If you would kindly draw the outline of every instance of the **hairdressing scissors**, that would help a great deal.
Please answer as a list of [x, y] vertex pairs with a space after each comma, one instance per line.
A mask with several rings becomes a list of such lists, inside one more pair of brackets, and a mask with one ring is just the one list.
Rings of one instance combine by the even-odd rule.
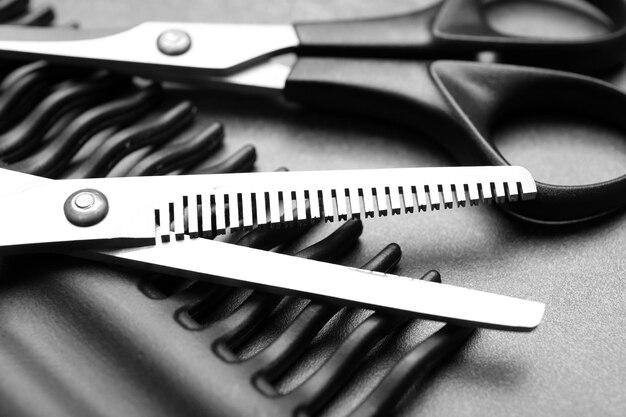
[[[519, 167], [458, 167], [454, 168], [419, 168], [380, 170], [251, 173], [70, 180], [53, 180], [0, 168], [2, 210], [0, 244], [0, 255], [31, 251], [51, 251], [185, 277], [226, 283], [401, 312], [468, 325], [514, 330], [530, 330], [539, 324], [543, 315], [544, 304], [466, 289], [370, 272], [243, 247], [206, 238], [232, 230], [349, 218], [361, 214], [372, 216], [384, 214], [388, 210], [398, 213], [438, 208], [442, 202], [444, 206], [477, 204], [489, 200], [500, 202], [532, 199], [536, 193], [535, 183], [529, 172]], [[338, 190], [350, 190], [344, 199], [338, 197]]]
[[[429, 8], [408, 14], [363, 20], [287, 25], [246, 25], [154, 22], [141, 24], [128, 30], [96, 31], [48, 28], [0, 28], [0, 57], [40, 58], [59, 63], [100, 66], [151, 78], [211, 86], [243, 87], [283, 93], [287, 100], [370, 115], [406, 125], [429, 134], [437, 140], [461, 163], [471, 165], [509, 165], [492, 140], [491, 129], [502, 114], [528, 109], [585, 114], [623, 126], [622, 109], [626, 108], [626, 95], [609, 84], [581, 75], [553, 69], [585, 73], [603, 70], [622, 63], [626, 47], [626, 3], [622, 0], [586, 1], [611, 19], [609, 33], [582, 40], [549, 40], [504, 35], [490, 27], [485, 17], [483, 0], [446, 0]], [[576, 222], [618, 210], [626, 205], [626, 175], [605, 182], [578, 186], [562, 186], [537, 182], [537, 199], [509, 208], [523, 218], [544, 222]], [[288, 52], [297, 52], [298, 58], [293, 66], [277, 62], [272, 58]], [[488, 50], [500, 63], [470, 61]]]

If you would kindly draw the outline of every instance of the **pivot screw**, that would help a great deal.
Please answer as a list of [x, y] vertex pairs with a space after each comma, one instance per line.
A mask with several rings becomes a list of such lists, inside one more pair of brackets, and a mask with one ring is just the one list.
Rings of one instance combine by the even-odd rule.
[[94, 189], [85, 189], [74, 192], [66, 200], [64, 206], [64, 213], [69, 222], [77, 226], [84, 227], [95, 225], [104, 219], [108, 213], [109, 208], [107, 199], [105, 195], [99, 191]]
[[157, 40], [157, 47], [163, 54], [172, 56], [181, 55], [187, 52], [191, 46], [191, 37], [184, 31], [176, 29], [170, 29], [160, 34]]

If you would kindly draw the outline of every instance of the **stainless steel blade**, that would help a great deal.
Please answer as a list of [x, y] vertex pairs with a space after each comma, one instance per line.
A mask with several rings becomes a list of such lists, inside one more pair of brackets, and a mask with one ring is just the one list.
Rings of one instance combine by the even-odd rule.
[[542, 319], [545, 306], [541, 303], [451, 286], [391, 275], [366, 271], [223, 243], [205, 239], [187, 239], [180, 242], [172, 242], [149, 247], [115, 250], [107, 250], [73, 253], [72, 255], [114, 264], [139, 267], [161, 273], [173, 274], [177, 276], [300, 296], [326, 300], [332, 302], [413, 314], [420, 317], [465, 325], [507, 330], [528, 331], [536, 327]]
[[[284, 172], [101, 179], [42, 181], [9, 197], [10, 203], [5, 205], [1, 219], [0, 252], [15, 251], [37, 245], [86, 242], [122, 246], [153, 244], [156, 237], [162, 241], [180, 240], [186, 237], [211, 236], [232, 230], [346, 219], [352, 217], [371, 217], [439, 209], [483, 203], [512, 201], [534, 198], [536, 191], [534, 180], [528, 171], [520, 167], [447, 167], [443, 168], [414, 168], [338, 171]], [[108, 199], [108, 213], [100, 222], [88, 227], [79, 227], [69, 222], [63, 208], [69, 197], [80, 190], [98, 190]]]
[[286, 52], [298, 46], [299, 40], [292, 25], [266, 25], [147, 22], [125, 30], [93, 31], [57, 28], [11, 27], [0, 28], [0, 57], [36, 58], [67, 65], [74, 64], [103, 67], [166, 81], [185, 81], [190, 77], [228, 74], [266, 58]]

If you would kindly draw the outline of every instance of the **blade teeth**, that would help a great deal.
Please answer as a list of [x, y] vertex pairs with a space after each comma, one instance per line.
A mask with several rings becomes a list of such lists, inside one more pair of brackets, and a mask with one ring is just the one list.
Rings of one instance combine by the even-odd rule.
[[162, 242], [170, 242], [170, 213], [169, 204], [158, 207], [156, 211], [157, 233], [157, 240], [159, 240], [159, 236]]
[[507, 196], [507, 200], [511, 202], [515, 202], [518, 201], [520, 195], [518, 189], [518, 182], [508, 181], [505, 184], [505, 191]]
[[348, 216], [348, 208], [346, 198], [346, 189], [336, 189], [338, 190], [333, 190], [333, 194], [335, 198], [337, 209], [337, 216], [338, 220], [347, 220]]
[[525, 169], [507, 170], [492, 168], [463, 171], [457, 175], [458, 183], [452, 175], [449, 179], [434, 176], [428, 179], [433, 181], [412, 183], [404, 177], [404, 183], [399, 184], [393, 179], [379, 178], [374, 184], [362, 188], [362, 184], [373, 183], [371, 179], [363, 180], [361, 186], [354, 184], [362, 179], [356, 178], [346, 181], [346, 186], [338, 187], [298, 188], [267, 188], [271, 191], [259, 191], [252, 188], [247, 191], [234, 188], [211, 194], [190, 194], [176, 199], [155, 209], [157, 237], [163, 242], [186, 237], [211, 237], [229, 230], [246, 229], [276, 225], [308, 224], [322, 219], [329, 221], [356, 218], [392, 215], [420, 211], [445, 209], [483, 203], [515, 201], [533, 198], [536, 194], [536, 187], [531, 175]]
[[492, 190], [495, 197], [496, 203], [504, 203], [506, 200], [505, 184], [500, 181], [496, 181], [498, 182], [493, 183], [492, 182], [493, 186]]
[[308, 212], [307, 208], [311, 205], [307, 203], [309, 200], [308, 195], [308, 191], [303, 190], [299, 190], [294, 192], [295, 196], [296, 208], [296, 214], [298, 223], [306, 223], [309, 221]]
[[413, 213], [415, 206], [415, 202], [412, 189], [413, 187], [409, 185], [405, 185], [401, 187], [401, 194], [405, 210], [405, 213]]
[[535, 198], [537, 193], [536, 186], [533, 181], [520, 181], [522, 182], [518, 182], [519, 190], [520, 188], [521, 199], [524, 200], [528, 200], [533, 199]]
[[352, 218], [357, 219], [361, 218], [361, 190], [358, 188], [350, 188], [348, 191], [350, 210]]
[[478, 184], [471, 183], [466, 185], [467, 187], [467, 193], [470, 203], [470, 205], [477, 205], [480, 203], [481, 197], [479, 189], [479, 184]]
[[208, 237], [213, 235], [213, 218], [212, 211], [213, 207], [212, 200], [210, 195], [200, 195], [197, 202], [200, 206], [199, 207], [199, 225], [200, 231], [204, 237]]
[[461, 184], [459, 183], [454, 185], [454, 195], [456, 199], [457, 205], [457, 207], [465, 207], [467, 199], [466, 194], [466, 186], [465, 184]]
[[401, 201], [400, 188], [396, 186], [392, 186], [388, 188], [388, 192], [391, 209], [392, 215], [401, 214], [402, 210], [402, 205]]
[[241, 197], [241, 203], [240, 208], [242, 213], [241, 216], [241, 227], [245, 230], [251, 229], [254, 225], [254, 215], [253, 200], [254, 196], [249, 193], [243, 193], [238, 195], [242, 196]]
[[427, 198], [426, 187], [423, 185], [418, 185], [414, 187], [415, 189], [415, 194], [417, 202], [418, 210], [419, 211], [426, 211], [428, 207], [428, 202]]
[[321, 218], [320, 209], [319, 190], [309, 191], [309, 200], [308, 198], [309, 203], [310, 219], [313, 221], [317, 221]]
[[454, 187], [450, 184], [444, 184], [440, 186], [444, 207], [445, 209], [452, 208], [453, 208], [454, 204], [454, 199], [452, 187]]
[[268, 218], [268, 214], [266, 209], [267, 205], [267, 198], [268, 193], [262, 192], [258, 192], [254, 194], [255, 202], [256, 221], [259, 226], [265, 226], [269, 222]]
[[321, 191], [323, 215], [325, 221], [332, 221], [334, 218], [334, 212], [333, 201], [332, 190], [328, 189], [325, 189]]
[[222, 234], [226, 232], [228, 218], [227, 220], [226, 196], [220, 193], [218, 193], [213, 196], [215, 200], [215, 209], [214, 211], [215, 215], [215, 219], [214, 230], [216, 234]]
[[386, 193], [385, 187], [380, 186], [375, 188], [376, 200], [378, 207], [378, 216], [387, 216], [388, 212], [387, 194]]
[[430, 206], [431, 210], [439, 210], [441, 205], [441, 202], [439, 194], [439, 187], [436, 185], [431, 185], [427, 186], [427, 195], [430, 201]]
[[491, 203], [493, 199], [491, 187], [491, 183], [489, 182], [483, 182], [477, 185], [479, 185], [479, 190], [481, 194], [481, 202], [486, 203], [484, 204], [489, 204]]
[[279, 194], [276, 192], [269, 192], [267, 194], [269, 202], [269, 212], [270, 224], [275, 225], [281, 223], [281, 218], [280, 205]]
[[364, 210], [365, 218], [370, 217], [374, 217], [375, 213], [374, 197], [373, 188], [367, 187], [362, 190], [363, 194], [362, 199], [363, 197]]
[[240, 229], [240, 223], [239, 218], [240, 220], [239, 211], [240, 208], [239, 203], [239, 195], [235, 193], [228, 194], [228, 215], [226, 216], [227, 224], [230, 227], [231, 231], [236, 231]]
[[291, 192], [281, 192], [278, 194], [282, 197], [281, 199], [283, 207], [283, 222], [288, 225], [294, 222], [294, 216], [293, 214], [294, 210], [292, 197]]

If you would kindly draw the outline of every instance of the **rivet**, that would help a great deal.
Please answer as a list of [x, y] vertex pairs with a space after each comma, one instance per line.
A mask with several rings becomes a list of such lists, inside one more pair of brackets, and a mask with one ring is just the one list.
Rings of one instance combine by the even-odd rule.
[[100, 191], [93, 189], [84, 189], [72, 193], [66, 200], [64, 206], [64, 212], [66, 217], [69, 222], [77, 226], [86, 227], [94, 225], [102, 221], [108, 213], [109, 208], [106, 196]]
[[191, 46], [191, 38], [185, 31], [176, 29], [172, 29], [164, 31], [160, 34], [157, 40], [157, 47], [163, 54], [172, 56], [181, 55], [187, 52]]

